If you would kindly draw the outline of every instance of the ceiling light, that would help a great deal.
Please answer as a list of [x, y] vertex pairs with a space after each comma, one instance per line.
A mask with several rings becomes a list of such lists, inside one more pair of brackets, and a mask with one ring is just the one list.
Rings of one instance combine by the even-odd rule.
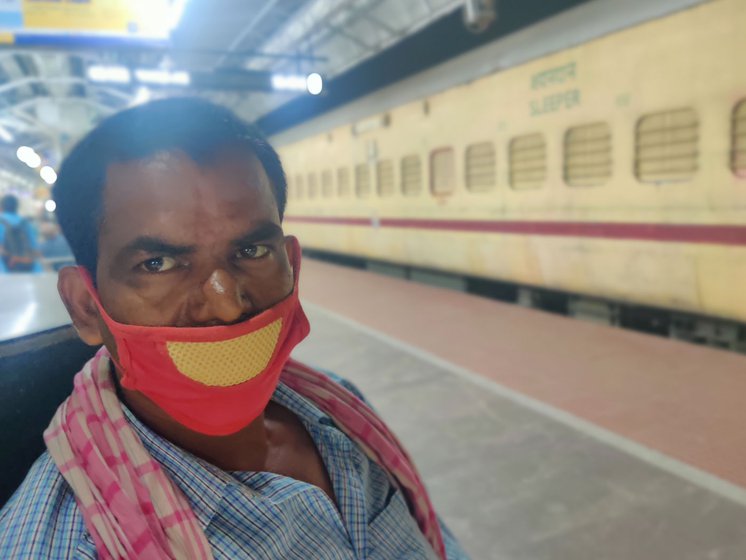
[[41, 164], [41, 157], [37, 153], [32, 150], [32, 152], [26, 155], [25, 160], [22, 160], [28, 167], [33, 168], [38, 168]]
[[181, 19], [186, 4], [186, 0], [172, 0], [170, 7], [169, 20], [169, 30], [172, 31], [177, 27]]
[[17, 149], [16, 154], [19, 160], [26, 164], [28, 166], [32, 168], [37, 168], [41, 163], [41, 157], [30, 147], [26, 146], [22, 146]]
[[98, 82], [125, 83], [129, 83], [131, 79], [130, 71], [127, 67], [121, 66], [92, 65], [88, 67], [87, 72], [88, 77], [91, 81]]
[[29, 156], [33, 156], [36, 152], [30, 147], [26, 146], [22, 146], [17, 149], [16, 155], [19, 160], [25, 163]]
[[0, 125], [0, 139], [1, 139], [6, 142], [12, 142], [14, 139], [14, 137], [4, 126]]
[[40, 174], [41, 178], [48, 184], [50, 185], [55, 183], [57, 179], [57, 175], [55, 171], [52, 167], [48, 166], [41, 167]]
[[147, 102], [151, 99], [152, 95], [151, 91], [148, 87], [144, 86], [140, 86], [136, 91], [135, 95], [130, 104], [132, 106], [142, 104]]
[[323, 81], [321, 76], [317, 73], [310, 73], [306, 78], [306, 85], [307, 91], [313, 95], [317, 95], [322, 92], [323, 86]]
[[292, 91], [306, 91], [307, 87], [305, 77], [300, 75], [281, 75], [277, 74], [272, 76], [271, 79], [272, 87], [277, 90]]
[[190, 84], [191, 78], [188, 72], [182, 71], [174, 71], [154, 69], [136, 69], [135, 76], [138, 81], [143, 83], [163, 85], [177, 85], [186, 86]]
[[56, 208], [56, 203], [54, 200], [50, 199], [44, 203], [44, 206], [47, 212], [54, 212]]

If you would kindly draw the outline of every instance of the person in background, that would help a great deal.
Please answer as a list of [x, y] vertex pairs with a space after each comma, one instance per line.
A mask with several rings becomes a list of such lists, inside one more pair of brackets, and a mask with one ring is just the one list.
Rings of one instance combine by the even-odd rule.
[[255, 130], [229, 110], [199, 99], [175, 98], [135, 106], [105, 120], [74, 148], [63, 164], [53, 191], [57, 217], [79, 265], [60, 270], [58, 288], [80, 338], [90, 345], [103, 346], [76, 376], [72, 394], [59, 408], [44, 435], [47, 448], [0, 514], [0, 558], [146, 558], [318, 560], [355, 559], [464, 560], [467, 554], [439, 519], [411, 457], [353, 384], [290, 359], [290, 353], [311, 329], [298, 298], [301, 251], [297, 238], [283, 234], [282, 222], [288, 188], [278, 154]]
[[37, 231], [30, 220], [22, 217], [18, 214], [19, 201], [16, 196], [9, 194], [3, 197], [0, 202], [0, 256], [0, 273], [37, 273], [42, 272], [42, 266], [39, 260], [40, 256]]
[[46, 221], [41, 223], [39, 228], [42, 240], [39, 247], [42, 258], [46, 267], [58, 272], [63, 266], [74, 265], [75, 263], [71, 248], [63, 236], [57, 223], [53, 221]]

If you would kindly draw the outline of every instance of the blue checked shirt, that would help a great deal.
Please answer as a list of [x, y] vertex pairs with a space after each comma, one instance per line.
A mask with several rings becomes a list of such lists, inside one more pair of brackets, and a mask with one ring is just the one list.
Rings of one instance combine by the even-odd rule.
[[[152, 432], [125, 408], [125, 414], [148, 450], [185, 495], [206, 535], [216, 560], [255, 559], [309, 560], [374, 559], [429, 559], [435, 557], [411, 515], [401, 493], [391, 485], [384, 471], [366, 456], [313, 404], [280, 383], [272, 399], [298, 415], [312, 437], [329, 473], [338, 502], [338, 509], [320, 488], [288, 477], [267, 472], [227, 472], [199, 459]], [[97, 559], [96, 550], [71, 491], [46, 451], [35, 463], [24, 482], [0, 513], [0, 559]], [[454, 560], [468, 558], [451, 533], [443, 527], [448, 558]]]

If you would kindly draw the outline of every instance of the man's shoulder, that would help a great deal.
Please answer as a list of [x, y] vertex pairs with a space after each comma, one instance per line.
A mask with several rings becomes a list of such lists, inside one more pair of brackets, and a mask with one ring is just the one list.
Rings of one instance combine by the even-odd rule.
[[352, 382], [348, 379], [328, 370], [322, 369], [318, 369], [316, 370], [325, 375], [330, 379], [336, 383], [340, 385], [352, 393], [358, 398], [366, 403], [366, 400], [361, 390]]
[[0, 224], [4, 224], [10, 227], [15, 227], [20, 224], [24, 224], [29, 222], [25, 218], [17, 214], [13, 214], [6, 212], [0, 212]]
[[85, 533], [84, 523], [71, 489], [46, 451], [39, 457], [30, 470], [26, 478], [0, 512], [0, 558], [57, 558], [80, 557], [80, 551], [81, 540]]

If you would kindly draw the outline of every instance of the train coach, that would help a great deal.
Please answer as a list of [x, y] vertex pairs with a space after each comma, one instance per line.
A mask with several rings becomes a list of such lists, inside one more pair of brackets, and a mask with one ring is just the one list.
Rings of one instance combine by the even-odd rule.
[[594, 39], [365, 116], [300, 138], [298, 131], [279, 143], [289, 182], [288, 228], [313, 250], [438, 271], [515, 286], [516, 293], [555, 294], [570, 308], [583, 305], [612, 322], [645, 324], [650, 330], [737, 347], [743, 344], [746, 302], [740, 291], [746, 284], [746, 72], [741, 70], [741, 53], [746, 52], [746, 1], [718, 0], [701, 3]]

